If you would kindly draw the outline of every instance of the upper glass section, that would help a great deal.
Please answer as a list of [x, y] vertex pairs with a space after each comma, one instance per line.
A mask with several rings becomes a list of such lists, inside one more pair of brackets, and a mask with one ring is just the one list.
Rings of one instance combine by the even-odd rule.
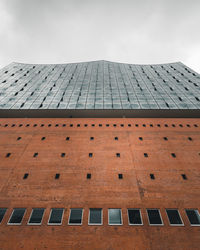
[[195, 72], [180, 62], [167, 64], [153, 65], [137, 65], [111, 62], [107, 61], [94, 61], [90, 62], [63, 64], [44, 64], [36, 65], [30, 64], [12, 63], [0, 70], [0, 109], [200, 109], [200, 75]]

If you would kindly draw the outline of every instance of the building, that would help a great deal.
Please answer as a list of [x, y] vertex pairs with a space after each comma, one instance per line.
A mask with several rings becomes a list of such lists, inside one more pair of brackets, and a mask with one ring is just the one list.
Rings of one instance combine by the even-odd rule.
[[176, 63], [157, 65], [136, 65], [99, 61], [94, 62], [52, 65], [38, 65], [13, 63], [0, 70], [0, 190], [0, 249], [135, 249], [140, 250], [199, 249], [200, 239], [200, 120], [200, 75], [181, 63]]

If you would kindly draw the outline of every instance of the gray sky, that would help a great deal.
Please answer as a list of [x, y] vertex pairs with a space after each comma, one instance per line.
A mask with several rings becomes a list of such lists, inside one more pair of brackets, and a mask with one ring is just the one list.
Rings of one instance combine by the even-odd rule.
[[0, 0], [0, 68], [13, 61], [28, 63], [64, 63], [97, 60], [107, 60], [119, 62], [138, 64], [164, 63], [168, 62], [181, 61], [187, 65], [200, 73], [200, 0], [97, 0]]

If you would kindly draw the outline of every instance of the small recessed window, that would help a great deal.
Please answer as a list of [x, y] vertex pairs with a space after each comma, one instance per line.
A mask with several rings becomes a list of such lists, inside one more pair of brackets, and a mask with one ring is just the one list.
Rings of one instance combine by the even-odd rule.
[[80, 124], [77, 124], [77, 127], [80, 127]]
[[61, 125], [64, 127], [66, 127], [66, 124]]
[[30, 125], [31, 124], [26, 124], [26, 127], [29, 127]]
[[90, 208], [89, 213], [89, 225], [102, 225], [102, 209], [100, 208]]
[[93, 127], [95, 127], [95, 124], [90, 125]]
[[6, 156], [6, 158], [10, 157], [11, 153], [7, 153]]
[[166, 209], [166, 211], [170, 225], [183, 225], [183, 223], [178, 210], [176, 209]]
[[0, 223], [1, 223], [7, 210], [7, 208], [0, 208]]
[[120, 153], [116, 153], [116, 157], [120, 157]]
[[29, 175], [28, 173], [25, 173], [23, 177], [23, 179], [27, 179]]
[[124, 127], [124, 124], [119, 125], [122, 127]]
[[161, 216], [159, 209], [147, 209], [148, 218], [150, 226], [151, 225], [163, 225], [162, 219]]
[[122, 225], [122, 222], [121, 209], [108, 209], [109, 225]]
[[21, 140], [21, 137], [18, 137], [17, 140]]
[[167, 137], [163, 137], [163, 138], [166, 142], [168, 139]]
[[123, 174], [118, 174], [118, 178], [120, 179], [123, 179]]
[[9, 124], [5, 124], [4, 127], [7, 127], [8, 125]]
[[192, 227], [193, 226], [200, 226], [200, 215], [197, 209], [187, 209], [185, 210], [189, 221]]
[[64, 210], [63, 208], [52, 208], [50, 214], [48, 222], [48, 225], [61, 225], [62, 223], [63, 216]]
[[187, 140], [192, 141], [192, 138], [190, 137], [187, 138], [189, 139]]
[[176, 158], [176, 154], [175, 153], [171, 153], [171, 156], [174, 158]]
[[89, 153], [89, 157], [93, 157], [93, 153]]
[[106, 127], [109, 127], [109, 124], [106, 124]]
[[190, 127], [190, 125], [188, 124], [185, 126]]
[[42, 127], [44, 127], [44, 124], [39, 125]]
[[196, 124], [194, 124], [194, 127], [198, 127], [198, 125]]
[[46, 138], [47, 137], [42, 137], [41, 140], [45, 140]]
[[144, 157], [148, 157], [148, 153], [144, 153]]
[[137, 127], [140, 125], [136, 124], [134, 125]]
[[187, 176], [185, 174], [181, 174], [182, 178], [185, 180], [187, 180]]
[[118, 137], [113, 138], [116, 140], [118, 140]]
[[34, 124], [33, 127], [37, 127], [37, 124]]
[[89, 124], [84, 124], [85, 127], [89, 126], [87, 125]]
[[24, 124], [19, 124], [19, 127], [22, 127], [23, 125]]
[[45, 209], [43, 208], [35, 208], [31, 210], [33, 211], [32, 212], [28, 222], [29, 225], [40, 225], [42, 223], [42, 219], [44, 214]]
[[90, 137], [90, 140], [94, 140], [94, 137]]
[[142, 220], [141, 213], [140, 209], [128, 209], [128, 219], [129, 225], [141, 225], [143, 224]]
[[59, 179], [60, 178], [60, 174], [58, 173], [56, 173], [55, 178], [55, 179]]
[[87, 173], [87, 179], [91, 179], [91, 173]]
[[150, 124], [150, 127], [153, 127], [153, 124]]
[[144, 139], [142, 137], [138, 137], [140, 138], [138, 139], [142, 141]]
[[102, 127], [102, 124], [99, 124], [99, 127]]
[[179, 124], [179, 127], [183, 127], [183, 125], [181, 124]]
[[15, 124], [12, 124], [11, 127], [15, 127]]
[[81, 208], [73, 208], [70, 210], [69, 225], [81, 225], [82, 223], [82, 219], [83, 209]]
[[161, 125], [159, 124], [157, 124], [157, 127], [161, 127]]
[[128, 124], [128, 127], [131, 127], [131, 124]]
[[61, 157], [65, 157], [65, 153], [61, 153]]
[[38, 153], [34, 153], [33, 157], [37, 157], [38, 155]]
[[150, 178], [154, 180], [155, 178], [154, 174], [150, 174]]
[[20, 225], [23, 219], [26, 209], [24, 208], [14, 208], [8, 223], [9, 225], [13, 224], [14, 225]]
[[70, 137], [66, 137], [66, 140], [69, 141], [70, 139]]
[[114, 124], [113, 123], [113, 127], [116, 127], [118, 125]]
[[70, 124], [70, 127], [73, 127], [73, 124]]
[[51, 127], [53, 125], [49, 124], [48, 123], [48, 127]]
[[58, 127], [59, 125], [60, 124], [56, 124], [55, 127]]
[[146, 124], [141, 125], [144, 127], [146, 127]]
[[172, 127], [176, 127], [176, 125], [174, 124], [172, 124]]
[[163, 125], [166, 127], [168, 127], [168, 124]]

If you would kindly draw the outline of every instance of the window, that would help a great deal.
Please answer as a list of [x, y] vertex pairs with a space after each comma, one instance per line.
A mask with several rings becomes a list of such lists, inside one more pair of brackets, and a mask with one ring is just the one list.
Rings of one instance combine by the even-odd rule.
[[7, 208], [0, 208], [0, 223], [1, 223], [7, 210]]
[[182, 178], [185, 180], [187, 180], [187, 176], [185, 174], [181, 174]]
[[102, 124], [99, 124], [99, 127], [102, 127]]
[[58, 173], [56, 173], [55, 178], [55, 179], [59, 179], [60, 178], [60, 174]]
[[118, 140], [118, 137], [113, 138], [116, 140]]
[[70, 139], [70, 137], [66, 137], [66, 140], [69, 141]]
[[6, 158], [10, 157], [11, 153], [7, 153], [6, 156]]
[[168, 127], [168, 124], [163, 125], [166, 127]]
[[106, 127], [109, 127], [109, 124], [106, 124]]
[[118, 125], [114, 124], [112, 125], [115, 127]]
[[37, 127], [37, 124], [34, 124], [33, 127]]
[[123, 179], [123, 174], [118, 174], [118, 178], [120, 179]]
[[66, 124], [61, 125], [64, 127], [66, 127]]
[[90, 140], [94, 140], [94, 137], [90, 137]]
[[157, 124], [157, 127], [161, 127], [161, 125], [159, 124]]
[[150, 226], [151, 225], [163, 225], [163, 224], [160, 213], [159, 209], [147, 209], [148, 218]]
[[141, 216], [141, 212], [140, 209], [128, 209], [128, 219], [129, 225], [141, 225], [143, 224]]
[[183, 127], [183, 125], [181, 124], [178, 125], [181, 127]]
[[70, 127], [73, 127], [73, 124], [70, 124]]
[[124, 127], [124, 124], [119, 125], [122, 127]]
[[46, 138], [47, 137], [42, 137], [41, 140], [45, 140]]
[[146, 153], [144, 153], [144, 157], [148, 157], [148, 154]]
[[27, 124], [26, 127], [29, 127], [30, 125], [31, 124]]
[[77, 124], [77, 127], [80, 127], [80, 124]]
[[153, 124], [150, 124], [150, 127], [153, 127]]
[[171, 153], [171, 156], [174, 158], [176, 158], [176, 154], [175, 153]]
[[199, 210], [193, 209], [187, 209], [185, 210], [189, 221], [192, 226], [200, 226], [200, 215], [198, 211]]
[[41, 127], [44, 127], [44, 124], [41, 124]]
[[21, 224], [22, 220], [26, 210], [25, 208], [14, 208], [10, 218], [8, 224], [19, 225]]
[[178, 210], [176, 209], [166, 209], [166, 211], [170, 225], [183, 225], [183, 223]]
[[21, 140], [21, 137], [18, 137], [17, 140]]
[[69, 223], [67, 224], [72, 225], [81, 225], [82, 223], [82, 219], [83, 209], [81, 208], [74, 208], [70, 210], [70, 212]]
[[93, 127], [96, 125], [94, 124], [90, 125]]
[[84, 124], [85, 127], [89, 126], [87, 125], [89, 124]]
[[190, 137], [187, 138], [189, 139], [187, 140], [192, 141], [192, 138]]
[[42, 220], [44, 212], [45, 209], [43, 208], [35, 208], [31, 210], [33, 211], [32, 212], [28, 222], [29, 225], [40, 225], [42, 222]]
[[65, 157], [65, 153], [61, 153], [61, 157]]
[[172, 124], [172, 127], [175, 127], [175, 124]]
[[150, 178], [154, 180], [155, 178], [154, 174], [150, 174]]
[[34, 153], [33, 157], [37, 157], [38, 155], [38, 153]]
[[60, 124], [56, 124], [55, 127], [58, 127], [59, 125]]
[[91, 173], [87, 173], [87, 179], [91, 179]]
[[48, 225], [61, 225], [62, 223], [64, 209], [62, 208], [52, 208], [50, 214], [48, 222]]
[[136, 124], [134, 125], [137, 127], [140, 125]]
[[93, 153], [89, 153], [89, 157], [92, 157], [93, 155]]
[[15, 124], [12, 124], [11, 127], [15, 127]]
[[116, 153], [116, 157], [120, 157], [120, 153]]
[[29, 174], [27, 173], [25, 173], [23, 177], [23, 179], [27, 179]]
[[138, 137], [140, 138], [138, 139], [142, 141], [144, 139], [142, 137]]
[[90, 208], [89, 213], [89, 223], [87, 224], [92, 225], [100, 225], [104, 224], [102, 222], [102, 209], [100, 208]]
[[188, 124], [185, 126], [190, 127], [190, 125]]
[[108, 211], [109, 221], [109, 225], [122, 225], [121, 209], [109, 209]]
[[168, 139], [167, 137], [163, 137], [163, 138], [166, 142]]
[[48, 127], [51, 127], [51, 124], [48, 124]]
[[143, 127], [146, 127], [145, 123], [144, 125], [143, 123]]

